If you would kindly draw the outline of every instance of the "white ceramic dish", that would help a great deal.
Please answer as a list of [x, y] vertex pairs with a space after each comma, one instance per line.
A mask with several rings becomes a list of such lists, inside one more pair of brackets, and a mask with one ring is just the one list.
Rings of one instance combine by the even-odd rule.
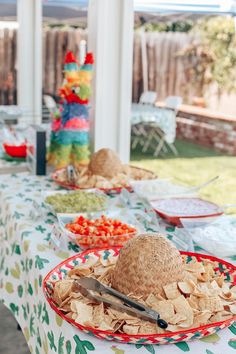
[[192, 188], [185, 186], [177, 185], [171, 182], [170, 180], [166, 179], [153, 179], [155, 180], [145, 181], [133, 181], [132, 180], [131, 185], [136, 194], [143, 198], [145, 198], [149, 200], [149, 201], [161, 198], [168, 198], [176, 196], [186, 196], [186, 195], [191, 197], [197, 194], [195, 193], [190, 193]]
[[[42, 196], [43, 202], [46, 206], [50, 212], [52, 212], [56, 217], [58, 214], [61, 215], [69, 215], [73, 216], [78, 214], [78, 212], [71, 213], [57, 213], [54, 209], [52, 205], [46, 202], [46, 198], [49, 196], [50, 196], [58, 194], [72, 194], [76, 192], [77, 191], [71, 190], [72, 191], [64, 190], [57, 190], [53, 191], [49, 190], [44, 190], [46, 191], [42, 191]], [[101, 191], [97, 189], [89, 189], [87, 190], [83, 190], [82, 192], [86, 193], [90, 193], [92, 192], [98, 195], [101, 195], [105, 197], [106, 199], [106, 204], [104, 209], [102, 210], [106, 210], [109, 206], [109, 199], [106, 194]]]

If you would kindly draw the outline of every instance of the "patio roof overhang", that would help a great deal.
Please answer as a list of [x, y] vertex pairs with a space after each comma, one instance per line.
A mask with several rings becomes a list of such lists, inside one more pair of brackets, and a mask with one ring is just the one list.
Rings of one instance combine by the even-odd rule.
[[151, 12], [156, 13], [165, 12], [169, 13], [178, 12], [183, 12], [203, 14], [236, 14], [236, 1], [234, 0], [190, 0], [186, 1], [172, 0], [134, 0], [134, 5], [135, 11], [142, 12]]
[[[136, 13], [140, 13], [144, 16], [151, 13], [156, 16], [165, 14], [168, 15], [181, 13], [190, 14], [227, 14], [236, 15], [236, 0], [190, 0], [186, 1], [174, 0], [134, 0], [134, 10]], [[42, 0], [43, 8], [43, 17], [45, 21], [54, 22], [57, 20], [63, 22], [73, 19], [79, 21], [87, 17], [87, 13], [89, 0]], [[15, 20], [16, 16], [16, 0], [0, 0], [0, 17], [2, 18]]]

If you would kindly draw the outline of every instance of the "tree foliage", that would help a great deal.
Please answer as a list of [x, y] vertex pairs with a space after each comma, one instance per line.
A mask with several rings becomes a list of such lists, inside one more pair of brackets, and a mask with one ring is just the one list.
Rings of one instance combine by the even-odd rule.
[[193, 27], [194, 22], [191, 20], [183, 20], [185, 21], [166, 22], [149, 22], [145, 24], [144, 23], [144, 27], [145, 31], [168, 32], [189, 32]]
[[193, 32], [200, 36], [201, 43], [204, 49], [212, 59], [208, 64], [209, 73], [211, 76], [211, 81], [217, 83], [220, 91], [225, 91], [229, 92], [236, 91], [236, 36], [234, 23], [234, 19], [231, 17], [216, 16], [218, 17], [211, 17], [197, 22], [193, 29]]

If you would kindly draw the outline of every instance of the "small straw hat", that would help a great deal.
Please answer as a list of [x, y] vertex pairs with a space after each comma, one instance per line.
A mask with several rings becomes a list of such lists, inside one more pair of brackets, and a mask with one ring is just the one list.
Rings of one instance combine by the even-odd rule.
[[116, 176], [118, 174], [122, 172], [122, 164], [118, 156], [115, 152], [110, 149], [106, 148], [103, 148], [98, 151], [91, 156], [91, 159], [88, 168], [92, 175], [98, 175], [102, 176], [106, 178], [112, 178]]
[[184, 273], [183, 265], [181, 255], [175, 246], [165, 237], [159, 234], [142, 234], [128, 241], [121, 250], [112, 275], [112, 287], [116, 289], [122, 293], [127, 295], [131, 293], [140, 296], [147, 296], [152, 293], [153, 294], [161, 293], [163, 286], [176, 281], [182, 280]]

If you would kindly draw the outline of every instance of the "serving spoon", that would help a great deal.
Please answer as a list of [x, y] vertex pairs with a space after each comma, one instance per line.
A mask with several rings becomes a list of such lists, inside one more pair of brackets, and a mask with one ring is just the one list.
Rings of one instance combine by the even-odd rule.
[[216, 181], [219, 177], [220, 176], [216, 176], [207, 181], [203, 183], [198, 185], [199, 186], [195, 186], [189, 189], [186, 193], [186, 194], [199, 191], [201, 189]]

